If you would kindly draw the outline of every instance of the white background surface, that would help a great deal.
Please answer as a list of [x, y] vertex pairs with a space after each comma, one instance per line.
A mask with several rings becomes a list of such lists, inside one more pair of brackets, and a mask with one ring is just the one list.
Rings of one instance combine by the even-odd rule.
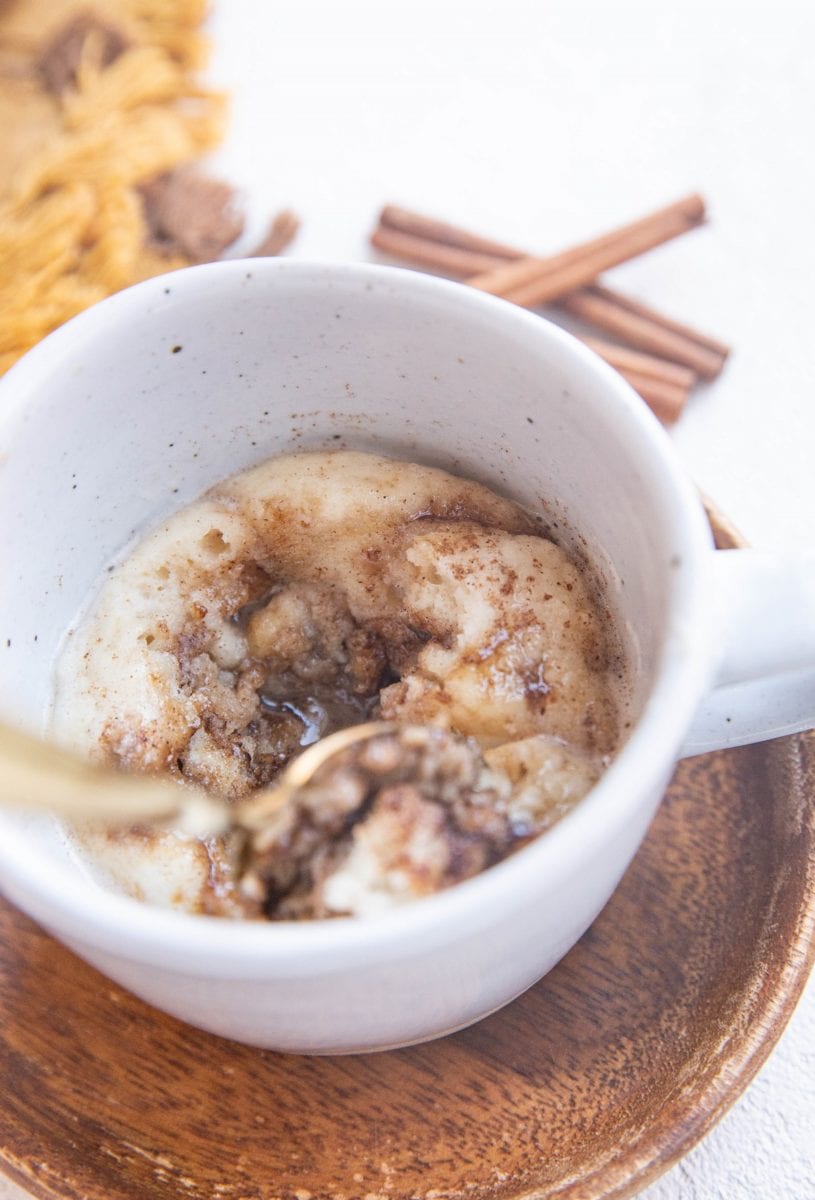
[[[612, 273], [621, 287], [725, 340], [735, 348], [724, 376], [695, 396], [672, 437], [692, 475], [756, 545], [812, 545], [815, 540], [815, 401], [813, 351], [815, 73], [812, 66], [815, 18], [805, 3], [623, 0], [509, 0], [271, 3], [260, 0], [222, 0], [215, 8], [213, 76], [235, 94], [231, 135], [217, 162], [226, 177], [243, 186], [253, 221], [245, 242], [250, 247], [272, 211], [289, 205], [303, 218], [303, 230], [289, 253], [302, 258], [370, 259], [367, 237], [384, 202], [400, 203], [532, 250], [553, 251], [697, 189], [709, 199], [710, 225]], [[815, 993], [811, 990], [768, 1066], [741, 1102], [698, 1149], [646, 1193], [648, 1200], [808, 1200], [815, 1198]]]
[[[711, 224], [609, 275], [621, 288], [732, 343], [735, 352], [721, 379], [697, 393], [673, 435], [678, 452], [695, 479], [755, 545], [811, 546], [815, 538], [813, 338], [815, 258], [813, 235], [815, 88], [815, 8], [802, 1], [712, 0], [521, 0], [446, 2], [216, 0], [212, 28], [216, 49], [210, 76], [235, 94], [230, 138], [217, 160], [219, 172], [243, 188], [252, 218], [245, 245], [256, 243], [273, 211], [292, 206], [305, 224], [290, 254], [302, 258], [367, 259], [367, 237], [383, 202], [400, 203], [540, 252], [556, 250], [697, 189], [709, 200]], [[815, 990], [812, 985], [768, 1066], [743, 1098], [698, 1149], [644, 1194], [649, 1200], [811, 1200], [815, 1195]], [[0, 1197], [23, 1195], [0, 1180]]]

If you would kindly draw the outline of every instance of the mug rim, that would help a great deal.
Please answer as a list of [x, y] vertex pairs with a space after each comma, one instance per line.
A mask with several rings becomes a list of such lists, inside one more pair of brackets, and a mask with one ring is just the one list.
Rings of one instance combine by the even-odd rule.
[[49, 861], [46, 869], [37, 845], [14, 821], [0, 814], [0, 864], [11, 893], [33, 917], [68, 937], [139, 960], [174, 967], [205, 963], [209, 974], [226, 977], [250, 967], [256, 976], [278, 975], [282, 966], [300, 973], [309, 962], [315, 975], [346, 961], [349, 953], [395, 956], [411, 941], [425, 948], [489, 925], [491, 909], [497, 915], [520, 905], [542, 876], [552, 883], [573, 872], [586, 855], [611, 837], [629, 813], [640, 808], [648, 788], [665, 784], [684, 735], [711, 679], [714, 658], [710, 600], [712, 541], [702, 506], [673, 451], [667, 434], [626, 381], [570, 333], [542, 317], [462, 284], [398, 267], [279, 259], [235, 259], [189, 267], [145, 280], [102, 301], [74, 317], [26, 353], [0, 380], [0, 432], [30, 410], [32, 394], [82, 345], [104, 336], [155, 290], [171, 281], [175, 298], [199, 294], [203, 284], [218, 290], [250, 269], [273, 280], [299, 279], [311, 286], [349, 285], [372, 280], [389, 281], [396, 292], [445, 299], [460, 312], [487, 313], [494, 324], [558, 345], [575, 370], [590, 371], [606, 389], [630, 442], [660, 466], [661, 489], [670, 491], [681, 565], [672, 575], [670, 620], [678, 620], [680, 647], [665, 646], [646, 702], [631, 732], [600, 780], [568, 815], [521, 850], [477, 876], [431, 896], [364, 919], [251, 923], [164, 909], [100, 889], [99, 885]]

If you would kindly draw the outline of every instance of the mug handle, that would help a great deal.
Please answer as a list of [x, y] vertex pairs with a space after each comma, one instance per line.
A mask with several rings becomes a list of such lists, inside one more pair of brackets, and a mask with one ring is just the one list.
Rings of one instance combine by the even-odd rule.
[[763, 551], [748, 548], [715, 551], [714, 556], [716, 619], [722, 650], [712, 689], [704, 699], [680, 750], [681, 758], [796, 733], [815, 726], [815, 555]]

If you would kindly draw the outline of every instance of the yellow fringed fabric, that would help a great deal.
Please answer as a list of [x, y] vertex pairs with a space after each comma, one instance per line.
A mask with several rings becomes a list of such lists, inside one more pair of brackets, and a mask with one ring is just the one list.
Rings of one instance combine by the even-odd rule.
[[138, 186], [159, 174], [199, 158], [222, 140], [226, 122], [225, 96], [202, 87], [194, 73], [205, 61], [206, 43], [200, 28], [206, 16], [206, 0], [108, 0], [97, 8], [99, 19], [120, 29], [130, 44], [108, 67], [103, 65], [100, 39], [93, 30], [85, 40], [74, 86], [60, 97], [52, 97], [38, 80], [35, 65], [41, 48], [74, 13], [88, 12], [88, 4], [27, 0], [0, 14], [0, 50], [15, 55], [15, 70], [0, 76], [0, 114], [6, 122], [18, 112], [21, 129], [6, 171], [0, 149], [0, 374], [51, 330], [99, 299], [146, 277], [189, 264], [184, 257], [162, 255], [149, 246]]

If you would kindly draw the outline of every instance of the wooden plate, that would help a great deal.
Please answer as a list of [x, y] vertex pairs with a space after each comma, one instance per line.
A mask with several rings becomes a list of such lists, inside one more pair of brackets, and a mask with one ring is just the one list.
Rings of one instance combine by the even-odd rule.
[[550, 1197], [577, 1200], [632, 1196], [686, 1152], [742, 1092], [775, 1044], [796, 1002], [813, 957], [812, 923], [815, 901], [815, 739], [808, 735], [684, 761], [680, 766], [649, 835], [611, 903], [577, 946], [550, 975], [509, 1007], [465, 1032], [420, 1047], [377, 1055], [314, 1060], [259, 1051], [200, 1033], [150, 1009], [84, 965], [9, 906], [0, 905], [0, 1072], [6, 1091], [0, 1111], [0, 1164], [38, 1197], [98, 1200], [364, 1200]]

